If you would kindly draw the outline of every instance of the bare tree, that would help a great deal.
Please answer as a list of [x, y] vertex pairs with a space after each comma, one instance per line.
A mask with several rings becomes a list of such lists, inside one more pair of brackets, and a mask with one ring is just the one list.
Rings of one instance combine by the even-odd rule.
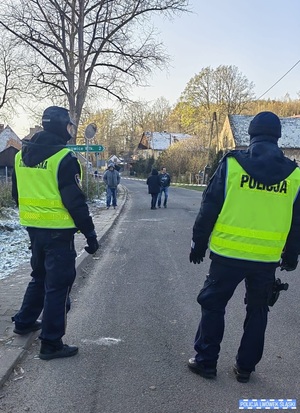
[[220, 65], [213, 73], [212, 96], [212, 101], [219, 105], [223, 114], [240, 114], [248, 107], [249, 102], [253, 100], [255, 96], [253, 91], [254, 87], [253, 82], [249, 82], [247, 78], [240, 72], [236, 66], [228, 66]]
[[127, 120], [128, 124], [131, 124], [131, 128], [138, 129], [138, 133], [140, 134], [146, 131], [162, 131], [168, 128], [169, 121], [169, 117], [171, 112], [171, 107], [168, 101], [164, 97], [160, 97], [153, 102], [138, 100], [140, 101], [133, 102], [128, 105], [124, 106], [124, 112], [123, 117]]
[[154, 131], [162, 131], [166, 130], [170, 131], [169, 128], [169, 119], [171, 112], [171, 108], [170, 104], [166, 98], [162, 97], [160, 98], [159, 98], [153, 103], [152, 108], [153, 130]]
[[0, 111], [2, 119], [9, 119], [14, 111], [14, 108], [18, 101], [22, 92], [25, 86], [22, 82], [22, 75], [18, 62], [20, 58], [15, 44], [7, 39], [3, 37], [0, 42]]
[[119, 111], [120, 115], [120, 120], [118, 130], [119, 130], [118, 134], [124, 145], [124, 151], [133, 152], [134, 148], [136, 148], [142, 136], [143, 132], [150, 131], [160, 131], [167, 130], [169, 125], [169, 116], [171, 109], [169, 103], [165, 98], [161, 97], [153, 102], [141, 101], [141, 100], [122, 106], [123, 111]]
[[208, 67], [202, 69], [200, 73], [196, 75], [190, 80], [181, 96], [181, 102], [185, 102], [189, 107], [196, 111], [198, 118], [203, 117], [211, 119], [213, 112], [218, 112], [221, 122], [227, 114], [239, 114], [243, 112], [247, 106], [254, 98], [254, 87], [253, 83], [248, 81], [246, 77], [239, 72], [237, 67], [233, 66], [225, 66], [221, 65], [215, 69]]
[[150, 102], [140, 100], [131, 103], [124, 107], [124, 117], [131, 126], [132, 128], [136, 129], [141, 133], [147, 130], [151, 130], [152, 128], [151, 110], [151, 106]]
[[28, 48], [27, 63], [31, 70], [30, 76], [41, 85], [44, 94], [52, 99], [68, 103], [71, 114], [78, 122], [88, 94], [93, 89], [109, 95], [120, 100], [125, 99], [130, 86], [142, 84], [147, 73], [157, 66], [163, 66], [168, 59], [163, 51], [162, 44], [155, 39], [155, 32], [149, 25], [149, 18], [156, 12], [167, 16], [187, 10], [188, 0], [13, 0], [3, 0], [0, 24], [24, 45]]
[[213, 126], [216, 130], [220, 129], [227, 114], [239, 114], [245, 112], [247, 108], [254, 99], [253, 83], [248, 81], [246, 77], [238, 71], [238, 67], [221, 65], [215, 69], [208, 67], [202, 69], [199, 74], [195, 75], [188, 83], [180, 98], [180, 101], [173, 112], [172, 118], [178, 121], [190, 133], [195, 133], [201, 137], [202, 143], [208, 146], [213, 136]]

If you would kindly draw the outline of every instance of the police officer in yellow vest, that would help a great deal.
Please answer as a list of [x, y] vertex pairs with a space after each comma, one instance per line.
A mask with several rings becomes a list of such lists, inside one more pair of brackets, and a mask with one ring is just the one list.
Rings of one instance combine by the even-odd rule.
[[[38, 132], [29, 140], [23, 140], [22, 149], [15, 157], [12, 194], [19, 207], [20, 222], [27, 228], [31, 242], [32, 254], [31, 260], [32, 272], [32, 279], [29, 283], [23, 299], [22, 307], [13, 318], [15, 325], [14, 332], [21, 335], [41, 329], [40, 337], [41, 345], [39, 357], [45, 360], [72, 356], [78, 353], [78, 347], [64, 344], [62, 340], [66, 329], [66, 314], [70, 308], [69, 294], [76, 276], [75, 265], [76, 253], [74, 245], [74, 234], [79, 230], [85, 235], [88, 245], [85, 250], [92, 255], [99, 247], [93, 223], [80, 185], [81, 179], [81, 167], [74, 153], [65, 146], [71, 138], [73, 123], [66, 108], [51, 106], [44, 111], [42, 119], [43, 131]], [[43, 310], [42, 322], [37, 320]]]
[[267, 323], [268, 305], [275, 279], [275, 271], [278, 266], [288, 271], [296, 269], [300, 247], [300, 198], [298, 194], [300, 183], [300, 171], [296, 163], [286, 158], [278, 146], [277, 142], [281, 135], [281, 121], [273, 112], [261, 112], [252, 119], [249, 126], [250, 144], [247, 150], [234, 150], [224, 156], [203, 195], [200, 210], [193, 227], [193, 236], [189, 262], [201, 263], [209, 246], [211, 262], [208, 276], [197, 298], [202, 310], [202, 315], [194, 344], [196, 354], [187, 364], [192, 371], [208, 379], [215, 378], [217, 373], [217, 363], [224, 330], [224, 317], [226, 305], [240, 282], [245, 279], [246, 291], [246, 316], [244, 324], [244, 331], [236, 357], [234, 372], [239, 382], [248, 382], [251, 374], [262, 357]]

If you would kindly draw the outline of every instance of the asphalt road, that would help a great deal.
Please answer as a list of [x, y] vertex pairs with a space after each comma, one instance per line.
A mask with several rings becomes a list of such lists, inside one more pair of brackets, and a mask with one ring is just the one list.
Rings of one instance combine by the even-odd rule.
[[270, 312], [264, 357], [247, 385], [236, 382], [232, 369], [242, 330], [244, 314], [244, 285], [240, 285], [227, 308], [225, 333], [218, 368], [217, 380], [206, 380], [190, 372], [186, 365], [188, 358], [194, 355], [193, 342], [201, 311], [195, 299], [204, 281], [209, 265], [208, 257], [201, 265], [190, 264], [188, 258], [192, 228], [201, 200], [200, 192], [171, 187], [168, 209], [150, 210], [150, 198], [144, 181], [123, 181], [122, 183], [129, 189], [129, 199], [118, 222], [111, 231], [96, 258], [90, 272], [82, 284], [73, 293], [73, 305], [70, 313], [65, 343], [80, 345], [79, 355], [72, 358], [45, 362], [36, 358], [39, 346], [35, 344], [15, 375], [0, 393], [0, 412], [19, 413], [26, 411], [38, 413], [234, 413], [239, 411], [239, 399], [297, 399], [300, 404], [299, 355], [299, 270], [292, 273], [280, 273], [281, 279], [291, 284], [289, 290], [282, 293], [277, 303]]

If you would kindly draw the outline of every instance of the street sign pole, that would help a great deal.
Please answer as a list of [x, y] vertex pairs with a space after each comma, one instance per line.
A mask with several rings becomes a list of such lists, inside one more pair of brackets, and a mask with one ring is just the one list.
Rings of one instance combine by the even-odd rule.
[[95, 153], [96, 163], [96, 174], [93, 176], [97, 179], [96, 184], [97, 192], [97, 196], [99, 199], [99, 184], [98, 180], [99, 182], [98, 175], [98, 152]]
[[89, 163], [89, 140], [93, 139], [97, 131], [97, 127], [95, 123], [91, 123], [86, 127], [85, 132], [86, 150], [86, 155], [87, 159], [86, 166], [86, 189], [87, 193], [86, 195], [88, 200], [88, 181]]

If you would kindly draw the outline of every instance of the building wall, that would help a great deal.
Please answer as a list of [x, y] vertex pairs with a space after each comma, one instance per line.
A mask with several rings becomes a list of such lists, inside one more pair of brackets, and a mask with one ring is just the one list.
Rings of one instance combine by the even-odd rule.
[[283, 151], [286, 157], [290, 158], [292, 160], [296, 160], [296, 161], [300, 166], [300, 149], [296, 149], [294, 148], [292, 149], [284, 149]]
[[137, 152], [138, 156], [139, 156], [144, 159], [148, 159], [152, 157], [154, 157], [155, 160], [157, 160], [159, 156], [163, 151], [161, 150], [143, 149], [145, 150], [138, 150]]
[[17, 149], [13, 147], [10, 147], [4, 150], [5, 151], [0, 152], [0, 167], [5, 167], [5, 166], [9, 167], [13, 167], [14, 165], [14, 160], [15, 156], [18, 151]]
[[232, 149], [235, 149], [235, 143], [232, 131], [228, 117], [226, 117], [223, 127], [221, 131], [218, 139], [216, 143], [217, 151], [221, 150], [225, 152]]

